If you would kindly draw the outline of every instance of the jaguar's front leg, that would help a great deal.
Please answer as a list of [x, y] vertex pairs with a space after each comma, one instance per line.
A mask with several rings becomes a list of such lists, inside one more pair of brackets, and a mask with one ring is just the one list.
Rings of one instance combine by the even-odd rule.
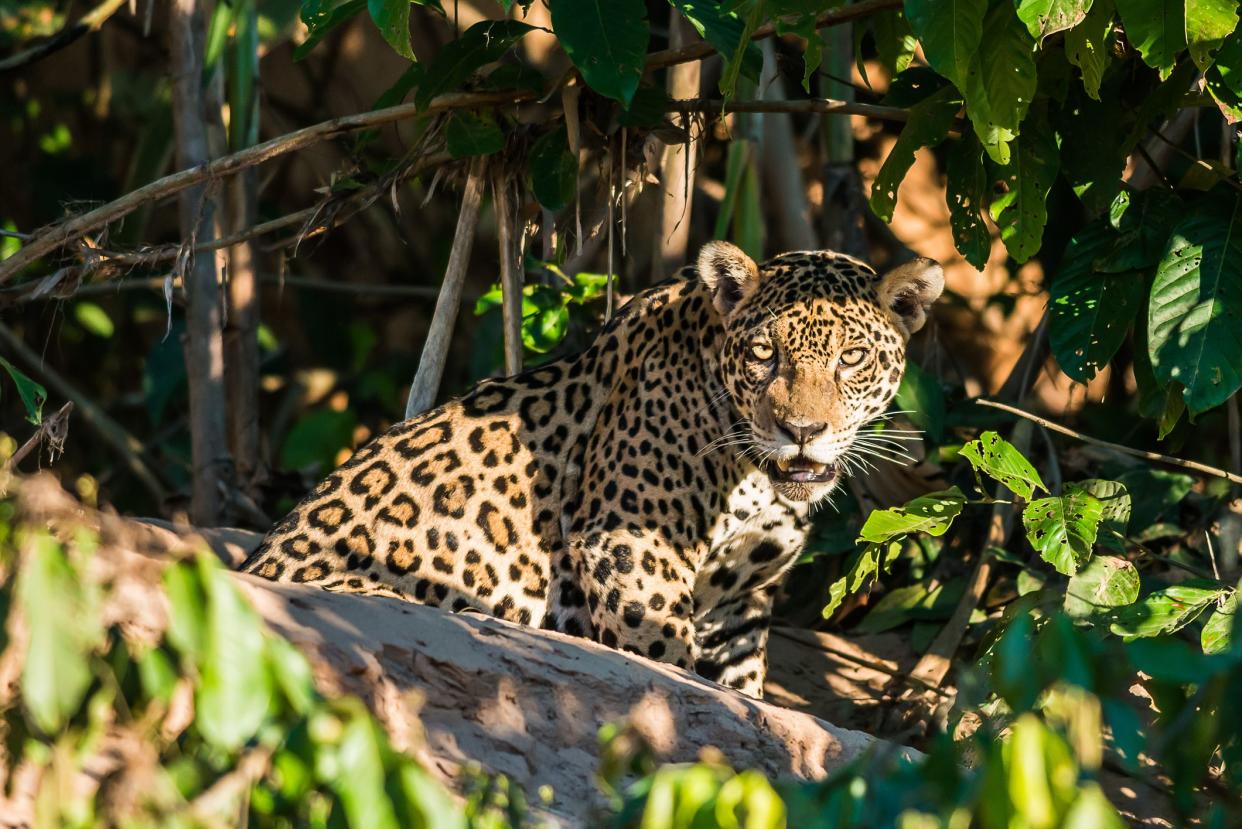
[[593, 532], [572, 542], [580, 565], [579, 575], [597, 641], [609, 646], [687, 668], [693, 665], [694, 627], [690, 569], [681, 561], [676, 550], [664, 540], [650, 535], [639, 539], [630, 533], [605, 533]]
[[775, 586], [770, 586], [735, 595], [707, 610], [696, 622], [697, 648], [696, 673], [755, 698], [762, 698], [766, 669], [766, 650], [769, 634]]

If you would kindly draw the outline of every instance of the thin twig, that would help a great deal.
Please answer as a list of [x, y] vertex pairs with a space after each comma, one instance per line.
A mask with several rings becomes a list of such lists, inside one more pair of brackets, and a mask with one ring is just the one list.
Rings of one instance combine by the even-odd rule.
[[68, 46], [90, 31], [98, 30], [102, 24], [125, 5], [128, 0], [106, 0], [73, 23], [65, 26], [55, 34], [36, 46], [4, 59], [0, 61], [0, 74], [22, 68], [38, 61]]
[[166, 498], [166, 490], [141, 456], [145, 445], [128, 432], [55, 370], [49, 366], [8, 327], [0, 322], [0, 341], [9, 352], [17, 355], [28, 368], [37, 373], [49, 388], [58, 396], [74, 402], [78, 415], [85, 424], [97, 433], [104, 443], [112, 449], [161, 506]]
[[1048, 429], [1090, 444], [1108, 448], [1135, 457], [1187, 469], [1242, 484], [1242, 475], [1238, 475], [1194, 461], [1186, 460], [1144, 450], [1136, 449], [1119, 444], [1091, 437], [1041, 417], [1009, 405], [995, 401], [979, 399], [974, 401], [977, 404], [1001, 410], [1022, 417]]
[[[815, 30], [843, 24], [884, 11], [901, 8], [903, 0], [864, 0], [860, 2], [830, 10], [820, 15], [814, 25]], [[684, 47], [659, 51], [649, 54], [645, 62], [645, 70], [649, 71], [674, 65], [703, 59], [717, 53], [715, 47], [706, 42], [699, 42]], [[774, 36], [777, 32], [777, 25], [775, 21], [757, 28], [751, 35], [752, 41]]]
[[46, 440], [50, 448], [55, 452], [61, 452], [67, 431], [68, 418], [74, 407], [73, 401], [67, 401], [56, 413], [44, 419], [38, 428], [31, 436], [0, 468], [0, 478], [12, 470], [37, 447]]

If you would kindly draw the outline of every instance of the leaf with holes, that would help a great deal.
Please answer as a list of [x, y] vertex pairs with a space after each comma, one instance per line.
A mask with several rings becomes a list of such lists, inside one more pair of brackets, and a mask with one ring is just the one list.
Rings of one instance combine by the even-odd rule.
[[643, 0], [548, 0], [553, 27], [565, 51], [588, 85], [597, 92], [628, 105], [636, 90], [641, 77], [650, 31]]
[[1092, 0], [1017, 0], [1017, 15], [1026, 26], [1032, 37], [1039, 41], [1054, 33], [1067, 30], [1076, 27], [1086, 18], [1088, 11], [1092, 6]]
[[484, 66], [498, 60], [534, 27], [515, 20], [486, 20], [475, 24], [445, 46], [429, 65], [416, 93], [415, 102], [420, 109], [424, 108], [437, 96], [457, 89], [477, 71]]
[[1167, 246], [1169, 237], [1176, 224], [1185, 214], [1185, 205], [1175, 193], [1163, 188], [1151, 188], [1135, 193], [1124, 191], [1117, 196], [1114, 207], [1110, 207], [1110, 222], [1119, 232], [1111, 250], [1094, 263], [1095, 270], [1105, 273], [1117, 273], [1154, 268], [1160, 261]]
[[1100, 87], [1104, 72], [1112, 60], [1111, 47], [1113, 36], [1113, 16], [1115, 9], [1113, 0], [1094, 0], [1084, 20], [1065, 34], [1065, 53], [1070, 63], [1080, 68], [1083, 87], [1088, 95], [1096, 101], [1100, 101]]
[[1122, 539], [1127, 535], [1128, 525], [1131, 513], [1131, 497], [1122, 482], [1102, 479], [1087, 479], [1075, 483], [1100, 500], [1103, 507], [1101, 518], [1099, 544], [1121, 552], [1125, 551], [1125, 544]]
[[982, 215], [989, 185], [982, 157], [982, 147], [974, 135], [967, 135], [949, 145], [947, 163], [947, 198], [950, 214], [950, 222], [955, 246], [969, 264], [978, 270], [984, 270], [992, 248], [992, 235]]
[[1090, 559], [1103, 513], [1103, 503], [1085, 490], [1071, 484], [1066, 486], [1064, 495], [1047, 497], [1031, 502], [1023, 512], [1023, 520], [1028, 540], [1036, 551], [1059, 572], [1068, 576], [1074, 576]]
[[1140, 588], [1139, 574], [1133, 563], [1123, 558], [1111, 556], [1094, 556], [1081, 571], [1071, 577], [1065, 594], [1064, 609], [1071, 617], [1084, 618], [1104, 610], [1128, 605], [1137, 600]]
[[1167, 77], [1175, 65], [1177, 56], [1187, 46], [1185, 4], [1200, 0], [1115, 0], [1124, 27], [1127, 39], [1138, 51], [1145, 63], [1159, 71], [1162, 78]]
[[903, 11], [898, 9], [879, 12], [871, 17], [872, 31], [874, 38], [876, 51], [881, 63], [892, 77], [906, 70], [912, 62], [918, 42]]
[[976, 133], [990, 157], [998, 164], [1011, 164], [1011, 143], [1019, 133], [1020, 125], [1024, 133], [1031, 128], [1023, 123], [1036, 91], [1037, 77], [1033, 41], [1016, 14], [1012, 3], [997, 3], [992, 5], [985, 19], [983, 39], [967, 74], [964, 86], [959, 86], [965, 96], [967, 112]]
[[867, 544], [854, 560], [846, 574], [830, 585], [828, 602], [822, 611], [823, 618], [830, 618], [840, 606], [846, 595], [859, 592], [868, 582], [873, 582], [882, 568], [895, 559], [900, 550], [900, 542], [893, 542], [888, 544], [874, 543]]
[[1154, 591], [1135, 603], [1122, 608], [1115, 613], [1110, 629], [1114, 634], [1129, 638], [1137, 638], [1161, 636], [1173, 633], [1191, 623], [1229, 591], [1205, 580], [1191, 580], [1180, 584]]
[[1049, 300], [1049, 343], [1058, 363], [1067, 376], [1079, 382], [1088, 383], [1111, 360], [1121, 345], [1142, 304], [1147, 282], [1139, 272], [1108, 274], [1095, 272], [1094, 263], [1112, 250], [1118, 234], [1103, 220], [1091, 224], [1071, 240], [1061, 264], [1052, 281]]
[[1031, 498], [1036, 490], [1048, 491], [1037, 471], [1016, 448], [992, 431], [986, 431], [978, 439], [963, 446], [959, 454], [967, 459], [977, 473], [981, 472], [996, 480], [1025, 499]]
[[1185, 0], [1185, 36], [1190, 55], [1196, 66], [1202, 71], [1207, 69], [1213, 62], [1214, 54], [1224, 41], [1238, 27], [1238, 0]]
[[873, 185], [869, 204], [874, 213], [885, 222], [891, 222], [896, 204], [898, 187], [915, 160], [915, 151], [926, 146], [934, 146], [945, 139], [961, 106], [960, 97], [953, 87], [946, 86], [910, 108], [908, 120], [877, 176]]
[[1231, 193], [1212, 195], [1196, 203], [1173, 231], [1167, 250], [1159, 265], [1150, 295], [1148, 327], [1148, 351], [1155, 377], [1165, 383], [1175, 380], [1185, 385], [1185, 401], [1192, 414], [1218, 406], [1242, 386], [1242, 312], [1242, 194]]
[[1238, 593], [1234, 592], [1214, 610], [1207, 620], [1201, 632], [1201, 644], [1203, 652], [1207, 654], [1223, 653], [1232, 650], [1235, 646], [1233, 635], [1238, 609]]
[[999, 170], [999, 174], [1008, 191], [993, 201], [990, 207], [991, 215], [1000, 229], [1002, 238], [1010, 254], [1019, 262], [1025, 262], [1039, 250], [1047, 217], [1046, 199], [1059, 170], [1060, 154], [1055, 135], [1044, 120], [1033, 113], [1022, 125], [1022, 133], [1012, 140], [1010, 159]]
[[956, 486], [948, 490], [933, 493], [913, 499], [901, 507], [872, 511], [860, 531], [859, 540], [877, 543], [891, 541], [910, 533], [923, 532], [933, 536], [942, 536], [960, 513], [966, 501], [964, 494]]

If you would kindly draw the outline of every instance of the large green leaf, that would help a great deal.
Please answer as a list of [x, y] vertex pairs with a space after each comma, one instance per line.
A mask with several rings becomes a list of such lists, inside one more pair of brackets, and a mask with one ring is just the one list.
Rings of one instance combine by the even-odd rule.
[[965, 96], [968, 115], [976, 133], [991, 158], [999, 164], [1009, 164], [1011, 153], [1010, 143], [1017, 135], [1036, 92], [1037, 80], [1033, 41], [1011, 4], [1002, 2], [992, 5], [985, 19], [983, 37], [961, 88]]
[[548, 0], [554, 30], [567, 54], [588, 85], [599, 93], [628, 105], [636, 90], [641, 76], [650, 33], [644, 0]]
[[901, 507], [872, 511], [860, 531], [859, 540], [877, 543], [887, 542], [913, 532], [922, 532], [934, 536], [942, 536], [960, 513], [966, 501], [964, 494], [956, 486], [948, 490], [933, 493], [913, 499]]
[[0, 365], [7, 373], [17, 388], [18, 394], [25, 408], [27, 421], [38, 426], [42, 421], [42, 408], [47, 398], [47, 393], [45, 388], [20, 371], [8, 361], [0, 356]]
[[1174, 230], [1151, 289], [1148, 334], [1149, 357], [1156, 377], [1165, 383], [1175, 380], [1185, 385], [1185, 402], [1193, 414], [1221, 404], [1242, 386], [1242, 264], [1242, 197], [1232, 191], [1227, 195], [1211, 196], [1196, 204]]
[[[672, 4], [690, 23], [701, 37], [712, 45], [726, 61], [732, 60], [739, 50], [744, 34], [745, 24], [734, 11], [726, 10], [718, 0], [669, 0]], [[763, 58], [761, 49], [754, 42], [746, 42], [741, 73], [752, 80], [758, 80], [762, 68]]]
[[415, 59], [410, 43], [409, 18], [411, 4], [410, 0], [366, 0], [369, 14], [385, 40], [398, 53], [411, 61]]
[[1200, 70], [1206, 70], [1213, 62], [1213, 53], [1220, 47], [1222, 43], [1238, 26], [1238, 0], [1185, 0], [1185, 38], [1192, 59]]
[[62, 546], [47, 533], [37, 533], [27, 541], [31, 548], [18, 577], [17, 596], [29, 639], [21, 677], [22, 699], [35, 724], [46, 733], [55, 734], [77, 711], [92, 680], [91, 654], [100, 645], [103, 632], [97, 608], [83, 589], [83, 582], [74, 571]]
[[438, 95], [458, 89], [472, 74], [482, 67], [499, 59], [533, 27], [516, 20], [486, 20], [475, 24], [445, 46], [428, 66], [426, 73], [417, 90], [415, 101], [419, 108], [424, 108]]
[[1070, 90], [1066, 105], [1057, 109], [1053, 115], [1060, 140], [1061, 172], [1091, 216], [1097, 216], [1107, 211], [1122, 187], [1122, 178], [1129, 151], [1119, 146], [1129, 134], [1134, 115], [1121, 101], [1123, 73], [1112, 73], [1106, 80], [1098, 100], [1093, 100], [1076, 88]]
[[934, 375], [925, 371], [912, 360], [907, 358], [905, 373], [893, 402], [897, 409], [902, 410], [915, 426], [923, 430], [934, 440], [939, 441], [943, 439], [946, 411], [944, 391], [938, 378]]
[[1193, 621], [1225, 594], [1227, 590], [1206, 582], [1196, 580], [1154, 591], [1140, 600], [1117, 611], [1110, 629], [1114, 634], [1130, 638], [1161, 636], [1175, 632]]
[[1105, 70], [1112, 60], [1110, 51], [1113, 31], [1114, 0], [1094, 0], [1084, 20], [1065, 34], [1065, 54], [1069, 61], [1080, 69], [1084, 89], [1091, 98], [1100, 101], [1100, 87]]
[[1208, 654], [1223, 653], [1231, 650], [1235, 645], [1233, 638], [1233, 633], [1238, 607], [1238, 593], [1234, 592], [1223, 602], [1218, 602], [1219, 606], [1213, 611], [1207, 620], [1201, 632], [1201, 644], [1203, 652]]
[[1083, 21], [1092, 5], [1092, 0], [1017, 0], [1017, 15], [1026, 26], [1032, 37], [1039, 41], [1051, 34], [1076, 27]]
[[308, 29], [308, 37], [295, 49], [294, 56], [295, 60], [301, 60], [333, 30], [366, 8], [369, 0], [347, 0], [341, 3], [323, 2], [323, 0], [306, 0], [302, 4], [300, 12], [301, 19]]
[[559, 211], [573, 200], [577, 183], [578, 161], [568, 148], [567, 132], [563, 126], [540, 137], [531, 148], [528, 160], [528, 169], [532, 192], [543, 207], [554, 212]]
[[847, 594], [859, 592], [868, 582], [873, 582], [883, 567], [890, 566], [900, 549], [898, 541], [885, 544], [877, 543], [868, 543], [854, 560], [846, 574], [830, 585], [828, 602], [822, 611], [823, 618], [830, 618], [836, 611]]
[[1171, 191], [1158, 187], [1135, 193], [1124, 191], [1119, 194], [1110, 210], [1110, 223], [1120, 232], [1110, 252], [1096, 260], [1094, 269], [1106, 273], [1117, 273], [1154, 268], [1160, 261], [1167, 247], [1169, 237], [1174, 227], [1185, 214], [1184, 206], [1180, 198]]
[[915, 152], [921, 147], [935, 145], [944, 140], [952, 126], [955, 116], [961, 105], [957, 91], [952, 86], [947, 86], [909, 109], [909, 119], [885, 161], [873, 184], [870, 200], [870, 206], [877, 216], [886, 222], [891, 222], [896, 204], [898, 187], [915, 160]]
[[1019, 262], [1025, 262], [1039, 250], [1047, 217], [1046, 197], [1057, 175], [1060, 157], [1055, 135], [1042, 118], [1031, 117], [1023, 124], [1021, 134], [1013, 139], [1012, 155], [1008, 163], [999, 170], [1008, 192], [994, 200], [990, 207], [992, 217], [1000, 229], [1002, 238], [1011, 256]]
[[947, 198], [950, 215], [950, 222], [955, 246], [969, 264], [978, 270], [983, 270], [990, 255], [992, 244], [991, 234], [982, 214], [989, 188], [986, 171], [982, 158], [983, 148], [973, 135], [966, 135], [949, 146], [947, 162]]
[[1102, 503], [1087, 491], [1071, 484], [1066, 486], [1064, 495], [1045, 498], [1031, 502], [1023, 512], [1023, 520], [1028, 540], [1036, 551], [1060, 573], [1071, 577], [1089, 561], [1096, 538], [1103, 511]]
[[984, 20], [988, 7], [988, 0], [905, 0], [905, 14], [913, 31], [921, 43], [925, 57], [931, 66], [961, 89], [966, 88], [966, 78], [975, 60], [983, 38]]
[[1111, 556], [1094, 556], [1085, 567], [1071, 578], [1065, 594], [1064, 609], [1072, 616], [1081, 618], [1090, 616], [1102, 610], [1125, 606], [1137, 600], [1140, 588], [1140, 578], [1137, 570], [1131, 562], [1123, 558]]
[[1132, 499], [1124, 484], [1119, 481], [1100, 479], [1087, 479], [1076, 482], [1078, 486], [1090, 493], [1101, 501], [1102, 507], [1099, 543], [1121, 552], [1125, 550], [1124, 538], [1127, 534], [1132, 508]]
[[264, 648], [264, 635], [259, 616], [245, 600], [224, 569], [204, 555], [199, 562], [207, 597], [207, 623], [205, 629], [205, 646], [199, 667], [200, 677], [196, 690], [196, 725], [209, 743], [224, 750], [235, 750], [253, 737], [267, 716], [272, 698], [271, 676]]
[[1029, 500], [1037, 490], [1048, 491], [1037, 471], [1016, 448], [992, 431], [986, 431], [978, 439], [963, 446], [959, 454], [969, 462], [977, 473], [981, 472], [998, 481], [1014, 492]]
[[879, 12], [871, 17], [871, 27], [878, 57], [890, 76], [895, 76], [909, 67], [918, 44], [903, 11], [894, 9]]
[[1146, 283], [1141, 274], [1133, 272], [1111, 275], [1095, 272], [1093, 266], [1096, 260], [1110, 251], [1118, 235], [1106, 222], [1097, 220], [1072, 239], [1052, 283], [1049, 300], [1049, 342], [1058, 363], [1066, 375], [1079, 382], [1088, 383], [1111, 359], [1122, 343], [1129, 328], [1142, 304]]
[[1187, 47], [1185, 3], [1198, 3], [1201, 0], [1116, 0], [1117, 8], [1123, 23], [1128, 41], [1137, 49], [1145, 62], [1160, 72], [1161, 77], [1167, 77], [1176, 63], [1176, 56]]

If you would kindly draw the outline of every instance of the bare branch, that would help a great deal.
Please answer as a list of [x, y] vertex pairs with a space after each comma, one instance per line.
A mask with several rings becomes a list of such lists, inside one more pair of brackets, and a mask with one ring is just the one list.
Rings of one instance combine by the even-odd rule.
[[46, 40], [36, 46], [0, 61], [0, 75], [16, 70], [34, 63], [68, 46], [89, 32], [99, 29], [105, 21], [122, 8], [129, 0], [105, 0], [96, 7], [73, 23], [66, 26]]
[[495, 206], [498, 235], [498, 252], [502, 291], [503, 342], [506, 375], [517, 375], [522, 369], [523, 345], [521, 337], [523, 276], [515, 244], [516, 223], [509, 185], [511, 178], [503, 171], [498, 169], [493, 178], [493, 202]]
[[1192, 470], [1205, 474], [1225, 479], [1237, 484], [1242, 484], [1242, 476], [1197, 462], [1134, 448], [1088, 436], [1044, 418], [998, 401], [979, 399], [974, 401], [976, 404], [1001, 410], [1029, 420], [1045, 428], [1090, 444], [1100, 446], [1138, 458]]
[[47, 442], [50, 450], [54, 453], [62, 452], [64, 441], [67, 434], [68, 418], [74, 407], [73, 401], [68, 401], [54, 414], [44, 419], [38, 428], [32, 435], [0, 468], [0, 481], [8, 473], [16, 468], [19, 463], [43, 442]]
[[405, 417], [410, 418], [430, 408], [437, 395], [459, 306], [467, 268], [477, 226], [485, 180], [486, 158], [478, 157], [472, 164], [465, 188], [449, 259], [429, 330], [423, 348], [418, 368], [408, 396]]

